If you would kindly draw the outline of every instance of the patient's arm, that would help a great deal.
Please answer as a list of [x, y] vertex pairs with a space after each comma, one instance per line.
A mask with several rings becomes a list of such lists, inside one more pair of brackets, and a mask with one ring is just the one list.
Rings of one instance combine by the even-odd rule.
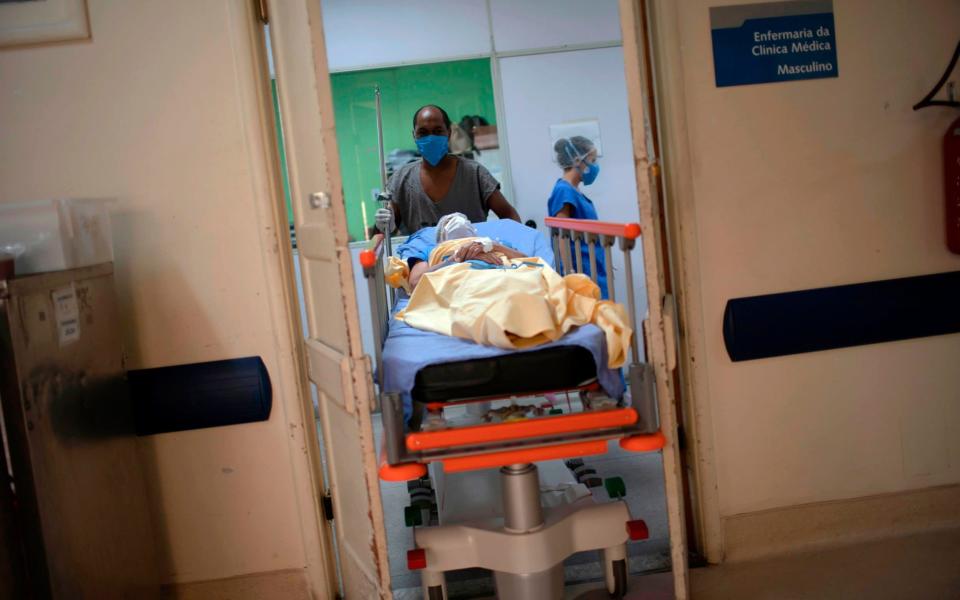
[[429, 270], [429, 264], [425, 261], [421, 261], [414, 264], [410, 271], [408, 280], [411, 288], [415, 288], [423, 274]]
[[432, 267], [425, 261], [418, 262], [411, 268], [408, 280], [410, 285], [411, 289], [416, 287], [421, 277], [426, 273], [437, 270], [449, 265], [453, 262], [461, 262], [448, 260]]

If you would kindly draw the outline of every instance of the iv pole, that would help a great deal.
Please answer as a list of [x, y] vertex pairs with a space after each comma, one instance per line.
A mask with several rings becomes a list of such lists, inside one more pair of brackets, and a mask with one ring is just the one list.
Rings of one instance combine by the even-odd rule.
[[[391, 203], [391, 195], [387, 188], [386, 161], [383, 138], [382, 116], [381, 99], [381, 91], [378, 84], [375, 88], [375, 99], [376, 119], [378, 142], [378, 154], [380, 166], [380, 191], [377, 198], [380, 208], [392, 208]], [[384, 233], [384, 246], [386, 261], [392, 254], [392, 249], [391, 230]], [[395, 290], [391, 287], [389, 291], [391, 306], [395, 303]]]

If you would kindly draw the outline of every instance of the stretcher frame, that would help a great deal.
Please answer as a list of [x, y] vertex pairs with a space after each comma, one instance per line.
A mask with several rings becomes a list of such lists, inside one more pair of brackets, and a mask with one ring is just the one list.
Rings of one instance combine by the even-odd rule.
[[[631, 392], [629, 405], [612, 409], [541, 417], [514, 422], [496, 423], [432, 431], [404, 432], [403, 402], [400, 394], [380, 391], [380, 402], [384, 427], [384, 437], [380, 460], [380, 477], [388, 481], [406, 481], [424, 476], [429, 462], [442, 462], [446, 470], [451, 472], [605, 453], [609, 440], [619, 440], [620, 447], [633, 451], [655, 451], [663, 447], [665, 440], [660, 430], [652, 365], [639, 361], [638, 323], [634, 290], [631, 254], [641, 233], [639, 225], [549, 217], [544, 223], [549, 227], [557, 272], [584, 273], [584, 258], [580, 242], [587, 242], [590, 279], [597, 283], [597, 245], [603, 250], [607, 265], [612, 265], [613, 248], [616, 244], [623, 253], [627, 293], [627, 307], [634, 334], [631, 341], [631, 361], [627, 368]], [[359, 261], [367, 282], [375, 341], [376, 382], [379, 388], [383, 362], [382, 350], [388, 331], [392, 298], [384, 279], [384, 263], [388, 247], [382, 234], [377, 234], [360, 254]], [[468, 397], [443, 403], [449, 405], [497, 399], [489, 397]], [[610, 299], [615, 301], [613, 268], [606, 274]], [[557, 390], [553, 392], [580, 391], [579, 387]], [[571, 241], [575, 249], [571, 256]]]
[[[385, 481], [408, 481], [426, 476], [428, 463], [439, 462], [446, 473], [499, 467], [504, 516], [414, 529], [415, 547], [407, 552], [408, 570], [420, 570], [424, 599], [446, 600], [445, 571], [476, 567], [492, 570], [499, 598], [503, 600], [559, 599], [563, 595], [563, 561], [577, 551], [601, 550], [607, 591], [614, 598], [623, 598], [627, 583], [627, 541], [647, 539], [648, 531], [644, 521], [633, 519], [625, 502], [596, 503], [587, 497], [568, 505], [550, 508], [542, 507], [537, 462], [607, 453], [609, 441], [617, 439], [622, 448], [632, 451], [657, 451], [666, 444], [659, 425], [652, 366], [640, 362], [631, 255], [640, 234], [640, 225], [548, 218], [557, 271], [583, 273], [584, 260], [580, 242], [587, 242], [591, 279], [597, 283], [597, 242], [612, 267], [612, 248], [616, 242], [624, 254], [630, 322], [634, 332], [628, 374], [631, 385], [631, 404], [608, 409], [498, 423], [405, 433], [401, 394], [380, 392], [384, 436], [379, 475]], [[382, 352], [390, 317], [384, 278], [384, 241], [379, 235], [359, 257], [368, 286], [375, 336], [376, 377], [382, 377]], [[493, 399], [469, 397], [445, 402], [442, 406]], [[607, 279], [611, 300], [615, 298], [612, 268]], [[595, 381], [573, 389], [596, 387]], [[574, 244], [574, 262], [568, 241]]]

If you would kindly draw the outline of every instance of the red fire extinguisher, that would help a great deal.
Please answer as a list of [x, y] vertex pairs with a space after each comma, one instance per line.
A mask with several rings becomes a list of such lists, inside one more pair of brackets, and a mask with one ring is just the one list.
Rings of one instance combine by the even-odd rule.
[[960, 117], [951, 123], [945, 135], [943, 145], [946, 212], [946, 236], [948, 249], [953, 253], [960, 254]]
[[[943, 145], [944, 167], [946, 238], [948, 248], [952, 253], [960, 254], [960, 117], [950, 124], [945, 135]], [[960, 108], [960, 103], [954, 98], [954, 82], [948, 84], [948, 100], [935, 100], [934, 98], [945, 85], [960, 59], [960, 41], [958, 43], [948, 65], [939, 80], [923, 99], [913, 106], [913, 110], [936, 106], [943, 107]]]

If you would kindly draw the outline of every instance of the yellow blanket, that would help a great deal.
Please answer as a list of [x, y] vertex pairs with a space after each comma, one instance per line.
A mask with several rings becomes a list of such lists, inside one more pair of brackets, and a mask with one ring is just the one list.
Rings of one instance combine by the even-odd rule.
[[415, 289], [405, 310], [396, 315], [413, 327], [472, 340], [478, 343], [508, 349], [523, 349], [559, 339], [573, 327], [593, 323], [602, 329], [606, 337], [609, 367], [616, 368], [624, 364], [632, 333], [626, 313], [621, 305], [600, 300], [599, 288], [585, 275], [573, 274], [562, 277], [539, 258], [512, 259], [508, 268], [474, 269], [470, 263], [456, 264], [424, 275]]

